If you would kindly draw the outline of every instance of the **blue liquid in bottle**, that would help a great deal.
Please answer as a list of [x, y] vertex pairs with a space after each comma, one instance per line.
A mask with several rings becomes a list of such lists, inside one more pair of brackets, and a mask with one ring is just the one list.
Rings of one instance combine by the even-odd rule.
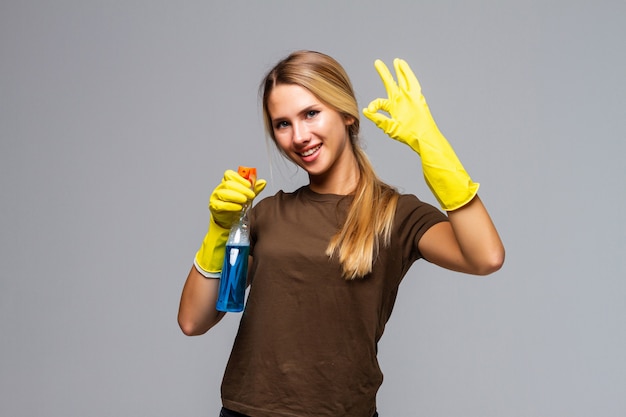
[[247, 272], [249, 249], [249, 245], [245, 245], [227, 244], [223, 268], [221, 278], [216, 309], [220, 311], [229, 312], [239, 312], [243, 311], [247, 276]]

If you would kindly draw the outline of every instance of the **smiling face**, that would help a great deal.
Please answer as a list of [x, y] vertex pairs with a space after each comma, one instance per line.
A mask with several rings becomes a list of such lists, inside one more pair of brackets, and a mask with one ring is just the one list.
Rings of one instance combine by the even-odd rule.
[[347, 127], [354, 122], [353, 118], [344, 116], [321, 101], [307, 89], [295, 84], [279, 84], [274, 87], [267, 101], [267, 107], [271, 121], [273, 135], [277, 145], [285, 155], [309, 174], [312, 190], [322, 193], [347, 194], [353, 190], [358, 178], [358, 169]]

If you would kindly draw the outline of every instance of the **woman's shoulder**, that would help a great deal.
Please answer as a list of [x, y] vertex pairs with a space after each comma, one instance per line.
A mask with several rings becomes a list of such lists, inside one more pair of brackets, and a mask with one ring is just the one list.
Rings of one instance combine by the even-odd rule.
[[293, 191], [288, 191], [280, 190], [273, 195], [264, 198], [258, 203], [265, 205], [288, 204], [300, 204], [331, 203], [335, 204], [346, 199], [347, 196], [332, 194], [319, 194], [312, 190], [307, 184]]
[[292, 191], [278, 190], [275, 194], [263, 197], [258, 203], [270, 204], [273, 202], [291, 199], [298, 195], [302, 193], [302, 191], [305, 187], [304, 186]]
[[269, 208], [286, 204], [288, 204], [292, 201], [296, 200], [302, 193], [304, 186], [296, 190], [292, 191], [278, 190], [275, 194], [264, 197], [262, 199], [255, 203], [253, 209], [257, 211], [269, 209]]
[[420, 200], [415, 194], [400, 194], [398, 200], [396, 214], [400, 219], [417, 216], [420, 217], [425, 216], [443, 220], [448, 218], [443, 212], [433, 205], [427, 202]]
[[410, 207], [429, 206], [435, 208], [432, 205], [419, 199], [415, 194], [400, 193], [398, 199], [398, 206]]

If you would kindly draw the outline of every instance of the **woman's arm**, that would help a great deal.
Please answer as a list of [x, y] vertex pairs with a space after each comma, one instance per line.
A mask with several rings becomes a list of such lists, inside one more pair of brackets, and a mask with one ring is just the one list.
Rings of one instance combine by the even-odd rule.
[[374, 64], [388, 93], [388, 97], [375, 99], [363, 111], [364, 115], [391, 137], [407, 145], [420, 155], [425, 179], [443, 209], [447, 211], [450, 222], [442, 222], [430, 228], [421, 238], [418, 247], [423, 257], [436, 264], [449, 269], [479, 275], [485, 275], [500, 269], [504, 260], [504, 249], [502, 243], [486, 209], [477, 195], [479, 185], [471, 180], [451, 146], [435, 124], [425, 99], [421, 92], [421, 87], [413, 72], [406, 62], [400, 59], [394, 59], [394, 66], [398, 82], [394, 80], [389, 70], [382, 61], [378, 60]]
[[195, 266], [192, 266], [184, 286], [181, 297], [178, 315], [178, 322], [181, 329], [185, 335], [191, 336], [204, 334], [222, 319], [225, 313], [218, 311], [215, 307], [217, 299], [220, 279], [207, 278], [198, 272]]
[[477, 194], [468, 204], [456, 210], [448, 212], [449, 222], [441, 222], [430, 228], [421, 238], [418, 245], [420, 252], [425, 259], [435, 264], [445, 268], [461, 272], [478, 275], [487, 275], [500, 269], [504, 261], [505, 255], [504, 247], [496, 229], [489, 215]]
[[[178, 322], [181, 329], [185, 335], [192, 336], [204, 334], [218, 323], [219, 323], [226, 313], [216, 309], [216, 305], [219, 289], [220, 279], [214, 278], [207, 278], [200, 273], [195, 266], [192, 266], [184, 286], [180, 302], [178, 317]], [[249, 255], [248, 262], [248, 271], [252, 270], [253, 257]], [[248, 277], [247, 286], [251, 285]]]

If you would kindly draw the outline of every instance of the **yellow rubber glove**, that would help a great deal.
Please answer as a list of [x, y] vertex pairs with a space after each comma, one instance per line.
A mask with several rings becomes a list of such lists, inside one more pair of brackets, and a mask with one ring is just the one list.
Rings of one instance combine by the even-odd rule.
[[[367, 108], [363, 109], [363, 114], [372, 121], [390, 137], [408, 145], [421, 156], [424, 177], [428, 185], [444, 210], [450, 211], [461, 207], [468, 203], [477, 193], [480, 184], [473, 182], [463, 167], [451, 146], [439, 130], [432, 117], [418, 81], [408, 64], [404, 60], [394, 59], [394, 66], [398, 82], [396, 83], [386, 65], [380, 60], [375, 60], [375, 67], [381, 78], [388, 94], [388, 99], [379, 98], [372, 101]], [[378, 111], [389, 113], [389, 117]]]
[[211, 215], [208, 231], [199, 250], [196, 254], [194, 261], [197, 270], [207, 278], [220, 278], [225, 251], [225, 247], [232, 224], [238, 220], [244, 206], [252, 201], [266, 186], [266, 181], [261, 179], [257, 180], [252, 188], [251, 182], [245, 179], [236, 172], [231, 170], [227, 170], [222, 181], [215, 189], [211, 195], [209, 205]]

